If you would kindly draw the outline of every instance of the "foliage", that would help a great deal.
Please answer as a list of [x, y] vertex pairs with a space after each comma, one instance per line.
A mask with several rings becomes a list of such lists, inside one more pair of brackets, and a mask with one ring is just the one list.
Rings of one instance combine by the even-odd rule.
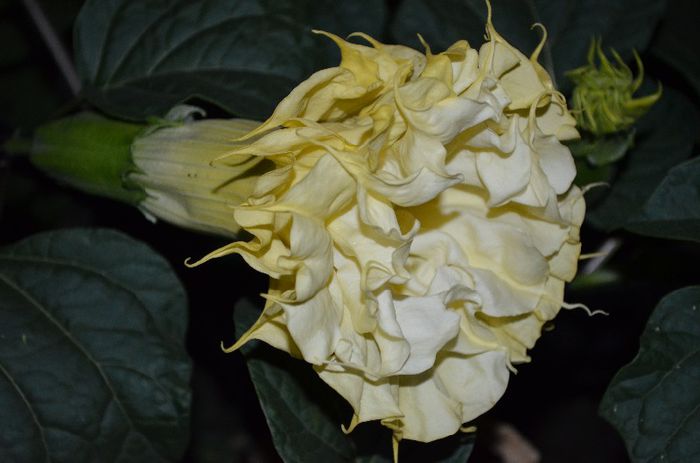
[[700, 457], [700, 443], [697, 439], [697, 431], [700, 424], [700, 390], [697, 386], [697, 380], [700, 373], [700, 315], [700, 286], [679, 289], [662, 299], [652, 314], [641, 337], [639, 353], [631, 363], [622, 368], [612, 381], [601, 403], [601, 414], [618, 429], [626, 441], [630, 456], [634, 462], [685, 462], [694, 461]]
[[6, 420], [0, 431], [0, 460], [5, 461], [97, 461], [101, 455], [112, 455], [134, 462], [177, 461], [183, 453], [188, 440], [190, 396], [189, 381], [191, 366], [183, 345], [186, 323], [186, 299], [184, 290], [166, 262], [146, 246], [118, 232], [100, 229], [72, 229], [35, 235], [0, 251], [0, 326], [0, 403]]
[[[675, 91], [668, 89], [660, 100], [638, 124], [635, 146], [628, 152], [625, 166], [613, 181], [609, 192], [603, 201], [598, 204], [588, 216], [590, 223], [605, 230], [612, 230], [623, 227], [632, 227], [633, 223], [646, 221], [643, 217], [650, 208], [654, 209], [658, 203], [649, 203], [651, 197], [673, 167], [685, 161], [692, 155], [694, 143], [694, 135], [699, 123], [695, 107], [683, 96]], [[658, 210], [650, 210], [651, 215], [660, 214]]]
[[382, 2], [335, 2], [240, 0], [171, 1], [88, 0], [77, 19], [75, 28], [76, 64], [86, 86], [84, 95], [96, 106], [113, 115], [133, 119], [165, 114], [171, 107], [191, 97], [197, 97], [216, 104], [241, 117], [262, 118], [300, 81], [315, 69], [330, 66], [335, 57], [332, 49], [323, 45], [324, 39], [309, 33], [312, 27], [332, 30], [339, 35], [349, 34], [358, 27], [367, 32], [378, 32], [384, 19]]

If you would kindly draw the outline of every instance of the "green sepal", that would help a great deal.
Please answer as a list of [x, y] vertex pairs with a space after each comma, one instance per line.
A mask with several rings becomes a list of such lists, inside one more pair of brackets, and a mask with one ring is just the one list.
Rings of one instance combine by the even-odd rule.
[[612, 164], [622, 159], [625, 155], [634, 145], [635, 129], [630, 129], [613, 135], [601, 136], [592, 136], [589, 134], [584, 134], [581, 139], [570, 142], [568, 145], [572, 153], [575, 158], [585, 158], [588, 163], [594, 167], [600, 167]]
[[131, 154], [131, 145], [136, 136], [144, 130], [147, 125], [112, 120], [91, 112], [83, 112], [78, 114], [47, 123], [36, 129], [31, 149], [30, 160], [40, 170], [62, 182], [88, 193], [107, 197], [136, 205], [145, 198], [144, 190], [128, 180], [127, 174], [135, 170]]

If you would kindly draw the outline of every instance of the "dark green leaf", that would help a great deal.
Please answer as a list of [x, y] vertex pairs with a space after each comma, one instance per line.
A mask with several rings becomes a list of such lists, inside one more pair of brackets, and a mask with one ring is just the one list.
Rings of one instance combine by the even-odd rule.
[[[538, 32], [531, 30], [532, 23], [542, 23], [548, 30], [548, 45], [542, 53], [540, 61], [555, 77], [560, 88], [566, 89], [569, 84], [564, 77], [564, 73], [585, 63], [587, 50], [592, 37], [601, 37], [604, 45], [615, 48], [625, 58], [630, 58], [632, 49], [645, 50], [655, 26], [665, 9], [665, 1], [651, 0], [623, 0], [611, 2], [602, 0], [526, 0], [520, 1], [492, 0], [494, 24], [499, 33], [524, 53], [533, 51], [540, 39]], [[459, 39], [466, 39], [476, 48], [483, 42], [486, 8], [484, 0], [446, 0], [439, 2], [427, 0], [406, 0], [399, 9], [392, 26], [392, 32], [398, 41], [420, 47], [415, 34], [420, 33], [435, 50], [444, 49]]]
[[[242, 350], [246, 356], [248, 367], [266, 417], [276, 447], [285, 462], [336, 461], [350, 461], [354, 451], [352, 443], [347, 437], [343, 435], [333, 409], [337, 409], [337, 401], [328, 400], [329, 394], [319, 395], [315, 391], [322, 385], [310, 365], [292, 359], [288, 354], [276, 351], [257, 342], [247, 344]], [[250, 302], [244, 299], [235, 307], [235, 317], [238, 338], [255, 321], [259, 312]], [[343, 419], [349, 421], [350, 415]]]
[[637, 233], [665, 238], [673, 238], [700, 241], [700, 158], [695, 158], [673, 168], [659, 185], [646, 203], [642, 212], [627, 228]]
[[[575, 184], [581, 187], [594, 183], [601, 184], [600, 186], [604, 186], [603, 184], [609, 183], [616, 170], [615, 165], [610, 164], [596, 167], [591, 165], [585, 158], [575, 158], [576, 172]], [[586, 198], [590, 206], [592, 196], [597, 196], [598, 198], [601, 194], [601, 188], [597, 188], [588, 194]]]
[[695, 0], [671, 0], [669, 4], [668, 12], [662, 22], [656, 38], [650, 48], [654, 56], [670, 64], [682, 74], [700, 95], [700, 48], [696, 44], [700, 42], [700, 30], [697, 26], [697, 21], [700, 16], [700, 3]]
[[[276, 449], [285, 462], [305, 463], [315, 461], [370, 463], [391, 463], [391, 433], [385, 428], [380, 428], [378, 423], [362, 423], [348, 436], [341, 431], [341, 423], [348, 423], [353, 413], [348, 404], [318, 377], [311, 366], [286, 354], [253, 340], [242, 348], [254, 384], [269, 426]], [[411, 461], [429, 461], [437, 463], [463, 463], [467, 461], [474, 443], [473, 435], [456, 435], [427, 445], [408, 441], [401, 442], [400, 452], [411, 456]], [[234, 312], [238, 337], [256, 320], [259, 312], [250, 302], [244, 299], [237, 304]]]
[[190, 393], [189, 388], [190, 364], [183, 345], [186, 323], [186, 295], [167, 263], [145, 245], [116, 232], [107, 230], [74, 229], [36, 235], [0, 251], [0, 408], [4, 412], [0, 429], [0, 461], [32, 462], [37, 461], [73, 462], [88, 461], [143, 462], [179, 461], [188, 440]]
[[640, 342], [640, 350], [636, 358], [617, 373], [605, 394], [601, 406], [601, 414], [617, 428], [625, 440], [630, 457], [634, 463], [658, 462], [663, 463], [684, 463], [700, 461], [700, 402], [700, 286], [693, 286], [676, 291], [666, 296], [655, 309], [648, 322]]
[[145, 0], [136, 2], [128, 0], [88, 0], [79, 15], [75, 30], [77, 67], [86, 85], [86, 96], [97, 106], [117, 116], [139, 119], [152, 115], [163, 115], [170, 107], [191, 97], [199, 97], [242, 117], [264, 118], [291, 89], [318, 68], [336, 64], [338, 53], [329, 40], [311, 33], [312, 28], [327, 29], [341, 36], [362, 29], [376, 34], [381, 31], [384, 18], [383, 1], [344, 2], [301, 0]]
[[671, 168], [687, 159], [692, 151], [694, 136], [698, 126], [698, 118], [694, 107], [680, 94], [670, 89], [665, 89], [662, 98], [655, 104], [647, 115], [640, 119], [634, 146], [627, 154], [623, 163], [620, 176], [612, 181], [612, 189], [600, 205], [594, 208], [586, 219], [595, 226], [607, 230], [611, 230], [622, 227], [637, 221], [646, 203]]

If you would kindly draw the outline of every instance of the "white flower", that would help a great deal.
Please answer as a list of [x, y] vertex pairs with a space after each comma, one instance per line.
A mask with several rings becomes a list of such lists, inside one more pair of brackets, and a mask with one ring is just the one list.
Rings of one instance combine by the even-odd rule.
[[349, 43], [329, 34], [343, 52], [341, 66], [316, 72], [281, 102], [270, 119], [245, 137], [253, 140], [232, 151], [233, 155], [267, 158], [277, 167], [259, 178], [251, 197], [233, 213], [236, 222], [255, 237], [249, 242], [234, 242], [202, 260], [237, 252], [255, 269], [271, 276], [264, 311], [251, 329], [229, 351], [252, 339], [259, 339], [312, 363], [321, 378], [348, 400], [354, 409], [352, 425], [378, 419], [400, 437], [427, 442], [447, 436], [492, 407], [506, 388], [511, 363], [528, 361], [527, 349], [532, 348], [544, 323], [554, 317], [562, 305], [564, 282], [574, 277], [580, 246], [578, 234], [585, 208], [581, 191], [571, 184], [576, 172], [569, 151], [560, 141], [578, 136], [563, 97], [553, 89], [550, 78], [534, 57], [525, 57], [497, 34], [490, 22], [486, 25], [489, 39], [478, 51], [462, 40], [440, 54], [381, 44], [362, 34], [371, 46]]

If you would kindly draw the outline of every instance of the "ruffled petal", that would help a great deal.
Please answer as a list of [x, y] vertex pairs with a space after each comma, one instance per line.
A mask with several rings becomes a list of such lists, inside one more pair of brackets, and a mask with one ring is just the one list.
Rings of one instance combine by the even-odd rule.
[[577, 135], [565, 102], [536, 58], [541, 46], [529, 59], [499, 36], [489, 21], [487, 28], [489, 41], [477, 51], [461, 40], [439, 55], [380, 43], [360, 33], [370, 46], [351, 43], [326, 33], [342, 49], [339, 67], [317, 72], [282, 101], [271, 118], [220, 159], [224, 164], [242, 156], [263, 158], [276, 167], [258, 179], [252, 194], [235, 211], [234, 218], [254, 239], [230, 244], [206, 258], [235, 253], [272, 278], [265, 308], [259, 320], [233, 348], [255, 337], [311, 362], [321, 378], [349, 402], [355, 411], [350, 425], [378, 419], [400, 438], [429, 441], [448, 436], [493, 406], [506, 388], [511, 363], [530, 361], [527, 352], [539, 337], [544, 323], [554, 317], [563, 304], [563, 284], [575, 275], [580, 248], [579, 229], [586, 209], [580, 190], [571, 185], [576, 171], [570, 152], [561, 142]]

